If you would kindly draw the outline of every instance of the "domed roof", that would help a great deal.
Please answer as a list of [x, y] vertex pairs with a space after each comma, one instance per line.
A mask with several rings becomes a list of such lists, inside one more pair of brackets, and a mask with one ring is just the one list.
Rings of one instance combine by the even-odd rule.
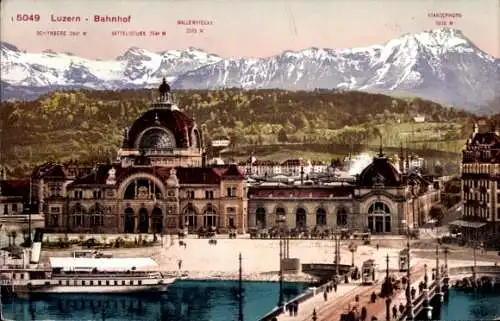
[[390, 162], [387, 158], [382, 156], [379, 156], [374, 158], [372, 163], [365, 168], [361, 173], [358, 178], [358, 184], [361, 186], [371, 186], [378, 185], [389, 186], [394, 187], [402, 185], [402, 176], [398, 171]]
[[[162, 131], [171, 134], [175, 140], [175, 147], [188, 147], [188, 143], [186, 140], [186, 134], [191, 132], [191, 131], [196, 125], [195, 121], [180, 111], [175, 109], [156, 108], [147, 111], [133, 123], [128, 132], [128, 139], [124, 143], [124, 148], [134, 148], [139, 147], [138, 139], [142, 137], [146, 132], [157, 132], [152, 139], [157, 141], [163, 138], [170, 139], [166, 136], [162, 137], [159, 135]], [[153, 140], [151, 143], [155, 143]]]
[[202, 133], [197, 127], [193, 118], [189, 117], [180, 110], [174, 103], [170, 87], [163, 78], [163, 82], [159, 88], [159, 97], [150, 105], [149, 110], [142, 114], [133, 124], [130, 128], [125, 130], [122, 148], [126, 150], [138, 150], [142, 153], [146, 154], [148, 150], [153, 151], [155, 155], [164, 155], [163, 151], [168, 154], [175, 149], [197, 148], [199, 152], [203, 147]]

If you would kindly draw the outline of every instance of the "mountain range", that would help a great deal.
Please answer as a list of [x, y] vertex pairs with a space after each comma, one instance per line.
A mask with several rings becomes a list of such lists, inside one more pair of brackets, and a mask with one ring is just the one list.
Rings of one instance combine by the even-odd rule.
[[157, 53], [135, 47], [130, 48], [114, 60], [90, 60], [67, 53], [56, 53], [50, 50], [39, 53], [23, 52], [13, 45], [4, 42], [0, 44], [1, 89], [2, 99], [30, 99], [54, 89], [114, 89], [156, 87], [164, 75], [172, 83], [172, 87], [178, 89], [218, 89], [235, 87], [244, 89], [277, 88], [295, 90], [331, 89], [346, 90], [355, 90], [388, 94], [416, 96], [476, 112], [487, 102], [493, 99], [500, 90], [500, 59], [495, 59], [480, 49], [459, 30], [444, 28], [409, 34], [405, 34], [384, 44], [359, 48], [343, 49], [309, 48], [299, 51], [285, 51], [272, 57], [227, 59], [200, 49], [172, 50]]

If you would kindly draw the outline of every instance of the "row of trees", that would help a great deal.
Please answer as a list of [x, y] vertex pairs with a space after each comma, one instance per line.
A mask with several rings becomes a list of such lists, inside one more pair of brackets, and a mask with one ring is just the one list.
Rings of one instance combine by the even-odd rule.
[[[181, 91], [174, 93], [178, 103], [186, 114], [194, 117], [203, 130], [207, 140], [218, 138], [229, 138], [234, 146], [260, 145], [290, 143], [318, 143], [363, 144], [378, 137], [377, 124], [411, 120], [415, 115], [424, 115], [429, 121], [467, 123], [473, 116], [465, 112], [443, 107], [436, 103], [420, 99], [401, 99], [379, 94], [355, 92], [333, 92], [327, 91], [315, 92], [275, 90], [257, 90], [245, 91], [237, 89], [214, 91]], [[2, 102], [0, 110], [1, 150], [2, 157], [0, 163], [6, 163], [13, 170], [23, 171], [31, 168], [34, 164], [49, 160], [60, 161], [72, 158], [90, 159], [96, 156], [108, 158], [113, 156], [122, 139], [123, 128], [132, 124], [147, 108], [155, 91], [146, 90], [97, 91], [55, 92], [41, 96], [37, 101], [21, 102]]]

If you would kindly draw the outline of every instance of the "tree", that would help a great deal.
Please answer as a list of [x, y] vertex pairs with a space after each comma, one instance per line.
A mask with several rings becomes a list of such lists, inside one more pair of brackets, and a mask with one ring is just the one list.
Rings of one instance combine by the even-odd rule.
[[12, 230], [11, 232], [12, 240], [12, 245], [15, 246], [16, 246], [17, 231], [16, 230]]
[[277, 137], [278, 141], [282, 143], [284, 142], [288, 142], [288, 139], [285, 129], [282, 127], [278, 133]]
[[437, 221], [436, 224], [436, 225], [440, 225], [445, 215], [445, 213], [441, 205], [436, 205], [432, 207], [429, 212], [429, 216], [433, 219]]

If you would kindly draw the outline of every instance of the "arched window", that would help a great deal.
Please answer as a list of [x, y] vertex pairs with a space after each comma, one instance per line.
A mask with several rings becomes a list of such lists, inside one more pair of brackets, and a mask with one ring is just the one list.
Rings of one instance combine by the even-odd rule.
[[125, 209], [124, 227], [124, 233], [135, 233], [135, 223], [134, 210], [131, 208], [129, 207]]
[[296, 227], [299, 228], [304, 228], [308, 225], [307, 224], [306, 212], [304, 208], [299, 207], [296, 212]]
[[139, 210], [139, 222], [138, 226], [139, 230], [139, 233], [148, 233], [149, 231], [149, 217], [148, 212], [146, 208], [142, 208], [140, 209]]
[[71, 212], [72, 219], [72, 223], [73, 227], [78, 228], [85, 227], [84, 215], [86, 212], [85, 208], [79, 203], [77, 203], [73, 208]]
[[199, 131], [195, 129], [196, 130], [193, 130], [191, 137], [191, 146], [196, 148], [200, 148], [201, 146], [200, 135]]
[[346, 226], [347, 224], [348, 217], [347, 214], [347, 210], [343, 207], [337, 210], [337, 226]]
[[227, 226], [232, 229], [235, 229], [236, 227], [236, 223], [235, 225], [236, 219], [236, 208], [234, 207], [228, 207], [226, 208], [227, 222]]
[[91, 215], [90, 219], [91, 219], [90, 225], [91, 223], [91, 227], [96, 227], [104, 225], [104, 208], [101, 204], [97, 203], [92, 207], [90, 208], [89, 213]]
[[162, 210], [158, 207], [154, 207], [152, 211], [151, 219], [152, 221], [152, 227], [153, 233], [162, 233], [163, 231], [163, 215]]
[[166, 129], [162, 128], [153, 128], [148, 130], [141, 136], [138, 148], [140, 149], [161, 150], [170, 150], [176, 147], [175, 138], [171, 132]]
[[187, 224], [188, 230], [196, 229], [198, 227], [197, 218], [197, 212], [193, 204], [189, 203], [183, 212], [184, 220], [183, 224]]
[[324, 208], [318, 208], [316, 212], [316, 225], [319, 226], [326, 226], [327, 224], [327, 219], [326, 212]]
[[285, 219], [286, 215], [286, 212], [284, 208], [283, 207], [280, 207], [276, 208], [276, 216], [279, 218], [281, 218]]
[[265, 228], [266, 226], [266, 212], [265, 208], [261, 207], [258, 207], [256, 210], [256, 227], [261, 228]]
[[368, 227], [372, 233], [391, 233], [391, 221], [390, 210], [388, 205], [382, 202], [375, 202], [369, 207], [368, 212]]
[[157, 199], [162, 199], [162, 195], [161, 190], [154, 182], [149, 179], [145, 178], [136, 179], [129, 183], [125, 190], [124, 199], [152, 200], [154, 201]]
[[214, 207], [210, 204], [209, 203], [203, 213], [204, 223], [204, 227], [216, 227], [217, 225], [217, 213]]

